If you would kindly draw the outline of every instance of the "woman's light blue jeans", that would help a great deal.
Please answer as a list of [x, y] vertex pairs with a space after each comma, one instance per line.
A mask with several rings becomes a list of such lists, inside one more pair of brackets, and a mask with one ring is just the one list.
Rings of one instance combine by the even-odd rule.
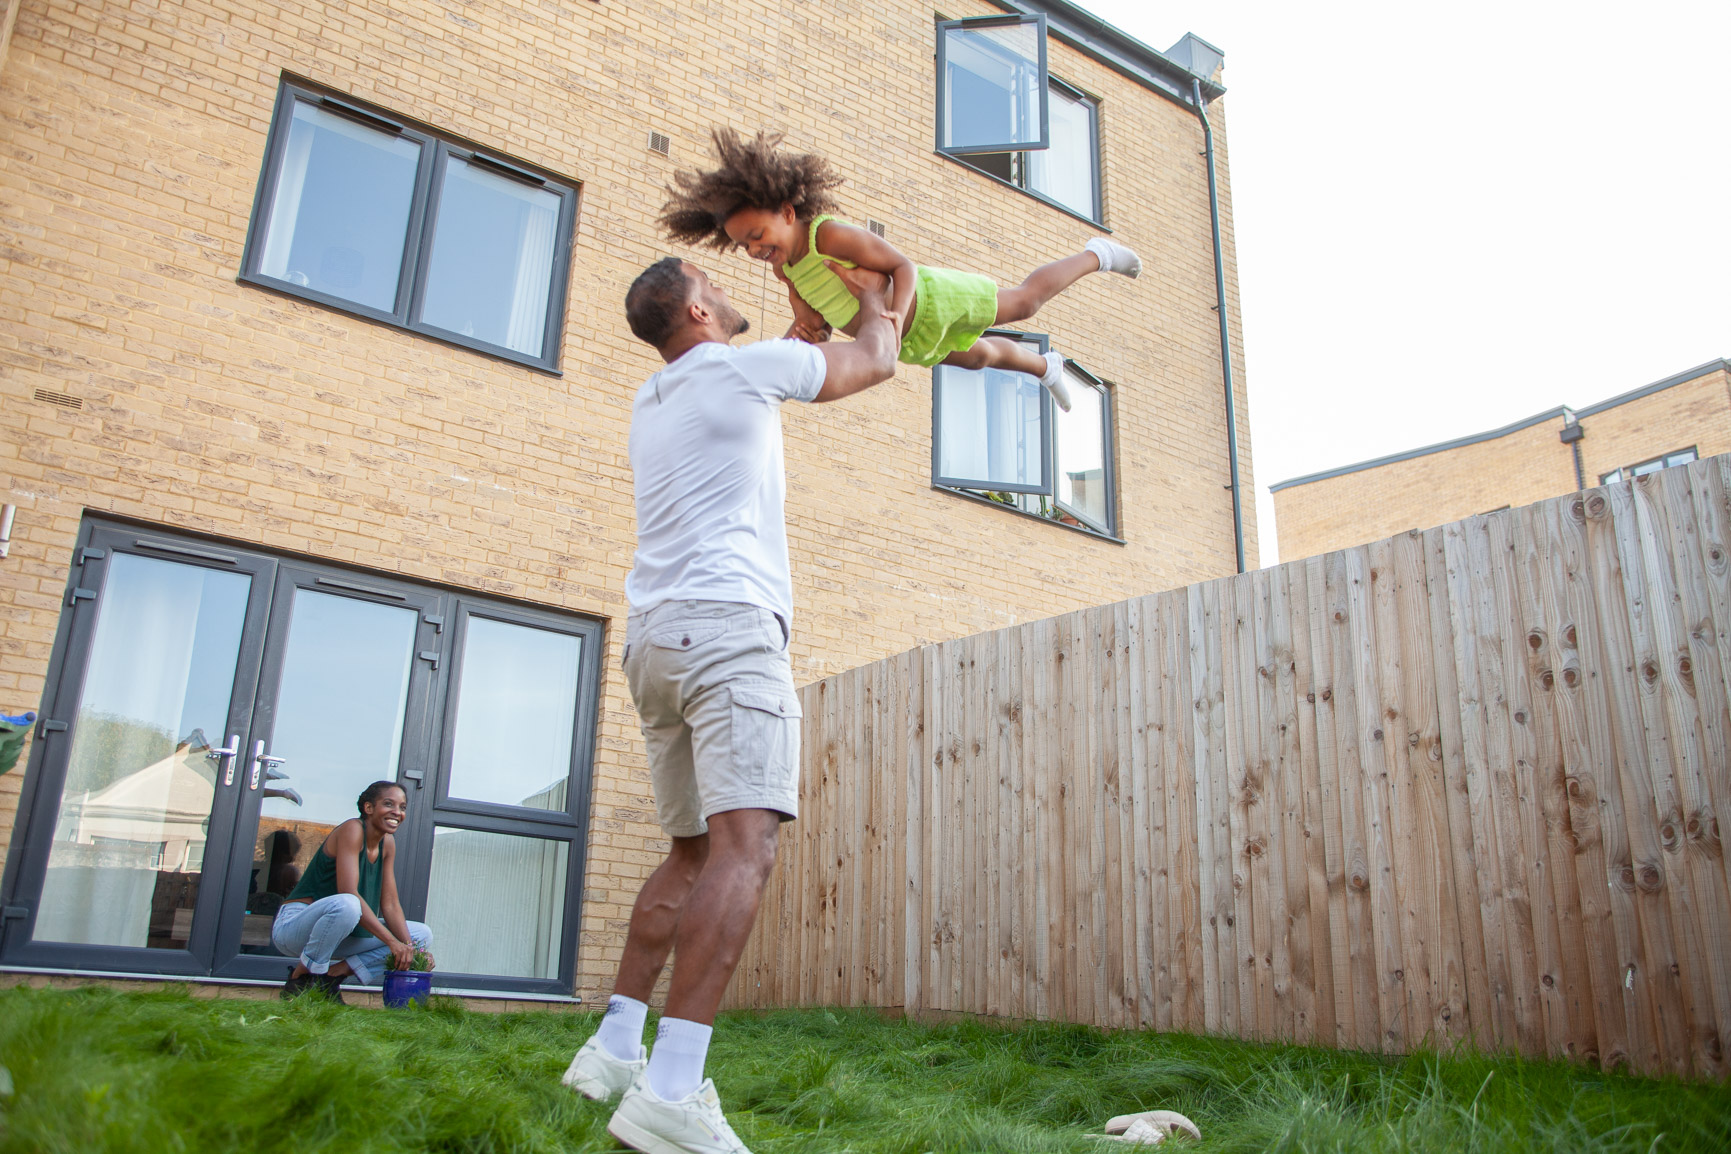
[[[368, 985], [381, 981], [391, 949], [371, 933], [355, 933], [363, 906], [357, 895], [340, 893], [308, 903], [285, 903], [280, 907], [272, 926], [272, 944], [282, 955], [298, 955], [298, 961], [314, 974], [325, 974], [334, 962], [347, 960], [359, 984]], [[419, 949], [429, 949], [433, 932], [422, 922], [406, 921], [412, 944]]]

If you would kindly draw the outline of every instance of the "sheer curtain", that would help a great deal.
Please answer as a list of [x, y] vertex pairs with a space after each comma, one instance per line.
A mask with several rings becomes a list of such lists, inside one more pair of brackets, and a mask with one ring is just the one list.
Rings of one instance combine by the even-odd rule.
[[529, 199], [523, 210], [518, 245], [518, 254], [506, 342], [506, 346], [529, 355], [540, 356], [544, 341], [557, 220], [558, 198], [541, 190], [535, 190], [541, 200]]
[[35, 940], [115, 946], [146, 946], [163, 842], [170, 840], [169, 810], [208, 809], [215, 783], [204, 784], [202, 798], [197, 797], [198, 783], [182, 781], [174, 751], [192, 671], [194, 646], [205, 589], [205, 570], [118, 553], [111, 564], [92, 644], [90, 670], [73, 733], [66, 790], [59, 809], [34, 935]]
[[435, 952], [441, 969], [459, 973], [527, 978], [556, 978], [558, 969], [566, 900], [569, 842], [450, 828], [436, 829], [426, 919], [435, 934]]

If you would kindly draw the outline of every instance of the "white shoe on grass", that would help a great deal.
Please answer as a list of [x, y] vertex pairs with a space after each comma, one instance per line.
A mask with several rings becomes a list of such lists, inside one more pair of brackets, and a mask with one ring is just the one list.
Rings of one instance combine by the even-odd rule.
[[608, 1100], [619, 1096], [647, 1066], [647, 1052], [640, 1046], [638, 1059], [629, 1061], [617, 1058], [602, 1045], [598, 1037], [591, 1037], [577, 1052], [562, 1079], [563, 1084], [593, 1100]]
[[712, 1079], [705, 1079], [690, 1096], [675, 1102], [662, 1101], [650, 1088], [646, 1076], [637, 1076], [625, 1093], [607, 1127], [609, 1133], [632, 1148], [650, 1154], [751, 1154], [748, 1149], [733, 1132], [722, 1112]]
[[1047, 367], [1040, 379], [1040, 384], [1050, 392], [1054, 401], [1060, 409], [1066, 412], [1071, 411], [1072, 399], [1064, 374], [1065, 360], [1061, 354], [1047, 351], [1044, 355]]
[[1139, 257], [1132, 249], [1101, 237], [1095, 237], [1085, 243], [1085, 250], [1095, 254], [1100, 264], [1100, 271], [1117, 273], [1133, 279], [1137, 277], [1141, 270], [1141, 262]]

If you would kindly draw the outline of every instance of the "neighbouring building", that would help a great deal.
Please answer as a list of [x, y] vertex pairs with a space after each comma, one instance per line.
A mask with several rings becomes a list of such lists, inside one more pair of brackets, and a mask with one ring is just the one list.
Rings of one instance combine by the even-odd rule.
[[1298, 559], [1511, 506], [1517, 506], [1731, 451], [1731, 364], [1721, 358], [1583, 408], [1560, 406], [1496, 429], [1271, 484], [1281, 560]]
[[[0, 501], [17, 509], [0, 576], [0, 712], [42, 711], [26, 764], [0, 779], [0, 851], [6, 855], [0, 966], [270, 982], [286, 972], [268, 942], [269, 919], [324, 835], [372, 779], [398, 779], [411, 794], [397, 868], [407, 910], [435, 926], [442, 981], [469, 990], [588, 995], [610, 976], [633, 896], [662, 851], [637, 721], [619, 671], [634, 521], [625, 441], [634, 392], [659, 362], [625, 327], [621, 300], [635, 273], [670, 250], [653, 223], [673, 171], [708, 161], [710, 126], [773, 127], [845, 172], [844, 208], [920, 261], [985, 272], [1005, 283], [1107, 231], [1143, 254], [1142, 278], [1091, 277], [1044, 310], [1025, 338], [1071, 357], [1076, 409], [1061, 416], [1025, 377], [916, 370], [847, 403], [786, 410], [796, 673], [803, 682], [924, 643], [1233, 572], [1236, 537], [1220, 316], [1241, 359], [1218, 52], [1191, 36], [1160, 53], [1061, 0], [678, 4], [256, 0], [0, 1], [0, 391]], [[786, 328], [786, 299], [765, 267], [736, 254], [686, 253], [710, 270], [763, 334]], [[1235, 392], [1242, 486], [1251, 485], [1243, 377]], [[1215, 137], [1218, 213], [1212, 207], [1202, 111]], [[1217, 300], [1214, 225], [1223, 244], [1225, 301]]]

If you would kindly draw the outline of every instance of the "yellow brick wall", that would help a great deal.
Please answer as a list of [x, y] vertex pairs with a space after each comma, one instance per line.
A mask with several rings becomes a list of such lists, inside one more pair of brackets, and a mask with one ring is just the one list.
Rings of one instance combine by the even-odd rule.
[[[1519, 506], [1559, 495], [1577, 488], [1572, 449], [1558, 438], [1564, 421], [1558, 416], [1496, 438], [1278, 490], [1273, 494], [1281, 560], [1295, 560], [1386, 537], [1414, 528], [1424, 529], [1508, 505]], [[1583, 476], [1589, 488], [1609, 471], [1696, 444], [1702, 457], [1731, 451], [1731, 377], [1720, 367], [1695, 378], [1580, 418]]]
[[[1098, 230], [933, 154], [933, 9], [919, 2], [695, 5], [349, 2], [11, 0], [22, 5], [0, 82], [0, 492], [20, 509], [12, 556], [0, 564], [0, 707], [31, 708], [40, 698], [81, 515], [99, 510], [601, 617], [609, 623], [577, 986], [587, 994], [609, 978], [633, 895], [662, 851], [636, 719], [617, 669], [634, 527], [626, 439], [632, 393], [658, 362], [623, 324], [622, 293], [639, 268], [670, 251], [652, 221], [673, 168], [704, 161], [710, 124], [782, 128], [795, 146], [826, 152], [847, 176], [845, 211], [887, 222], [890, 240], [916, 259], [1017, 281], [1038, 263], [1075, 251]], [[1115, 385], [1122, 547], [930, 489], [930, 375], [913, 369], [851, 402], [786, 410], [797, 679], [804, 682], [914, 645], [1228, 573], [1233, 561], [1205, 171], [1193, 115], [1056, 41], [1051, 71], [1101, 98], [1107, 223], [1145, 258], [1143, 278], [1090, 277], [1027, 325]], [[236, 283], [277, 84], [287, 71], [582, 181], [560, 378], [541, 374]], [[733, 255], [680, 253], [702, 262], [764, 333], [786, 327], [785, 301], [763, 266]], [[0, 851], [10, 836], [22, 773], [0, 777]], [[1253, 492], [1243, 372], [1237, 380], [1244, 491]], [[76, 413], [33, 400], [39, 387], [80, 397]], [[650, 128], [673, 137], [671, 161], [645, 149]], [[999, 11], [980, 0], [945, 5], [953, 18]], [[1225, 179], [1224, 109], [1212, 108]], [[1254, 501], [1245, 501], [1246, 535], [1254, 564]], [[1229, 312], [1236, 338], [1239, 305], [1233, 266]], [[1230, 182], [1223, 182], [1230, 262]]]
[[1720, 369], [1608, 410], [1580, 418], [1586, 434], [1580, 442], [1586, 483], [1591, 487], [1606, 473], [1667, 453], [1697, 445], [1700, 458], [1731, 452], [1731, 374]]

